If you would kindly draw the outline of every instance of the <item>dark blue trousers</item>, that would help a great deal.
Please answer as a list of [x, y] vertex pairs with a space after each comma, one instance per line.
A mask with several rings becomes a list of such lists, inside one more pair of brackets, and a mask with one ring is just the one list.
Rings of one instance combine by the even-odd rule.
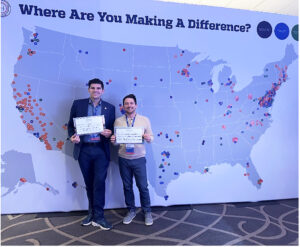
[[89, 145], [83, 144], [80, 151], [79, 159], [78, 159], [81, 171], [85, 182], [87, 194], [89, 205], [89, 214], [93, 214], [93, 220], [98, 220], [104, 218], [105, 193], [105, 180], [107, 176], [107, 171], [109, 163], [103, 150], [100, 144], [98, 145]]
[[139, 190], [140, 196], [140, 201], [143, 212], [151, 212], [150, 203], [150, 199], [148, 187], [146, 167], [146, 161], [145, 157], [140, 158], [131, 160], [119, 157], [119, 168], [121, 177], [123, 182], [123, 186], [126, 205], [129, 211], [135, 211], [135, 199], [133, 189], [133, 175], [135, 178], [136, 184]]

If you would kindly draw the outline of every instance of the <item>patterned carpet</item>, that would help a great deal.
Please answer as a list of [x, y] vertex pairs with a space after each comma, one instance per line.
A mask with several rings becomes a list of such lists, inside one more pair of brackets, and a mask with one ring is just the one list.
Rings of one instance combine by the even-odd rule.
[[298, 245], [298, 199], [270, 201], [252, 203], [210, 204], [162, 207], [153, 207], [154, 222], [153, 226], [144, 226], [143, 217], [140, 211], [137, 216], [130, 225], [122, 225], [122, 218], [126, 213], [125, 209], [105, 210], [106, 219], [113, 224], [114, 228], [110, 231], [105, 231], [91, 226], [83, 227], [79, 225], [87, 212], [52, 213], [5, 215], [1, 215], [1, 245], [8, 245]]

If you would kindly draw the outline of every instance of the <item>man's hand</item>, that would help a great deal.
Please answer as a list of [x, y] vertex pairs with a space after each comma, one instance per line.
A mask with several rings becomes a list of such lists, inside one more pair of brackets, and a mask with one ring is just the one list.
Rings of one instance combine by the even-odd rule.
[[115, 143], [116, 139], [116, 136], [114, 135], [113, 134], [110, 138], [111, 143]]
[[151, 142], [151, 135], [149, 134], [144, 134], [143, 137], [147, 142]]
[[112, 132], [112, 131], [108, 129], [104, 129], [100, 134], [106, 137], [107, 138], [109, 138], [111, 136]]
[[74, 135], [70, 137], [71, 142], [77, 144], [80, 142], [80, 137], [76, 134], [74, 134]]

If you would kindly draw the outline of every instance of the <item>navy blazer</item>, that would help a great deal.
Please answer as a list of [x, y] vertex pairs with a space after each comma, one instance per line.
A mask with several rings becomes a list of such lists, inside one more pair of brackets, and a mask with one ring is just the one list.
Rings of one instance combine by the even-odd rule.
[[[74, 125], [73, 118], [80, 117], [84, 117], [88, 116], [88, 106], [89, 98], [85, 99], [83, 99], [75, 100], [71, 108], [70, 117], [68, 123], [68, 132], [69, 138], [73, 135], [75, 134], [75, 129]], [[104, 115], [105, 119], [105, 129], [110, 129], [113, 133], [113, 127], [115, 119], [115, 107], [107, 102], [106, 102], [102, 100], [101, 105], [101, 114]], [[102, 134], [101, 137], [101, 141], [104, 145], [104, 149], [107, 159], [110, 160], [110, 138], [105, 138]], [[74, 144], [74, 146], [73, 155], [75, 160], [78, 160], [82, 143], [82, 139], [78, 144]]]

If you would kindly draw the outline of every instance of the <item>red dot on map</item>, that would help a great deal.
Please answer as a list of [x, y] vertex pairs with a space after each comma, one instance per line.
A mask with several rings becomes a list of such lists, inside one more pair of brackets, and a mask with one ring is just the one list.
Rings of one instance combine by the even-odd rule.
[[27, 84], [27, 87], [30, 87], [30, 84]]
[[52, 126], [53, 124], [53, 122], [48, 123]]
[[40, 106], [39, 110], [42, 111], [42, 108]]
[[207, 102], [208, 102], [208, 99], [204, 100]]
[[40, 118], [37, 116], [36, 119], [37, 120]]
[[31, 91], [31, 88], [28, 88], [28, 91]]
[[16, 92], [16, 88], [13, 88], [13, 91]]
[[20, 178], [20, 181], [24, 183], [27, 182], [26, 178]]
[[26, 123], [25, 119], [24, 121], [23, 119], [23, 123]]
[[134, 80], [137, 80], [137, 77], [134, 77]]
[[236, 143], [238, 142], [238, 138], [237, 137], [233, 137], [232, 140], [235, 144]]
[[47, 186], [46, 190], [49, 191], [50, 190]]
[[15, 84], [15, 81], [12, 81], [12, 84]]
[[17, 77], [18, 75], [19, 74], [14, 74], [14, 77]]
[[193, 166], [189, 165], [188, 168], [191, 168]]
[[123, 49], [122, 49], [124, 53], [126, 50], [124, 47]]

